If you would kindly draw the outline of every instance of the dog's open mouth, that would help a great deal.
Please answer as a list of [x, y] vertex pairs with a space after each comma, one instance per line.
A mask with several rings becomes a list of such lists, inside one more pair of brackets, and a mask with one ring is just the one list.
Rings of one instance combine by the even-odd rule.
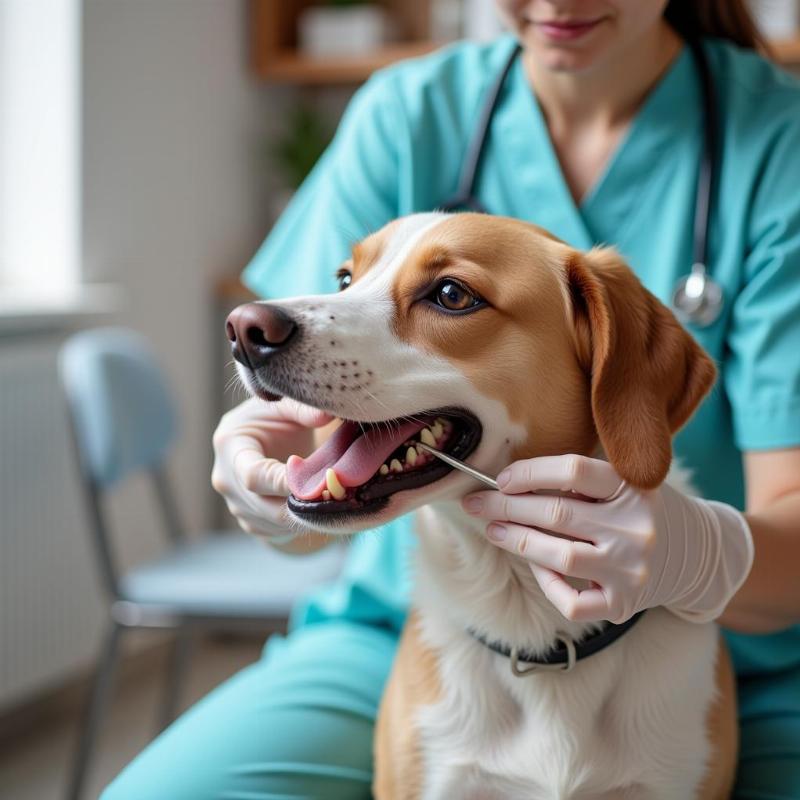
[[338, 513], [349, 516], [376, 512], [385, 506], [390, 496], [400, 491], [419, 488], [442, 478], [454, 469], [417, 445], [423, 442], [463, 460], [473, 452], [480, 441], [482, 429], [479, 419], [463, 409], [446, 408], [414, 414], [413, 419], [403, 418], [374, 423], [344, 421], [324, 444], [305, 459], [293, 455], [287, 462], [287, 475], [291, 493], [287, 504], [293, 513], [309, 521], [328, 521]]

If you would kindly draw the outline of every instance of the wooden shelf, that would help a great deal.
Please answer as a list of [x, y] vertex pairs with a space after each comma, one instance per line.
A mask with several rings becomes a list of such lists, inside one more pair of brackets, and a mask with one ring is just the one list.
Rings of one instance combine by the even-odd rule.
[[373, 71], [399, 60], [426, 54], [440, 45], [432, 39], [429, 26], [431, 0], [376, 0], [385, 10], [394, 27], [398, 43], [387, 44], [369, 55], [348, 57], [314, 58], [300, 52], [297, 32], [299, 15], [318, 0], [250, 0], [250, 52], [249, 59], [254, 73], [260, 80], [295, 85], [317, 85], [356, 84], [365, 81]]
[[800, 65], [800, 32], [798, 35], [789, 39], [777, 40], [773, 40], [770, 44], [773, 50], [776, 61], [785, 66], [793, 66]]
[[280, 51], [270, 60], [261, 64], [258, 70], [259, 76], [266, 80], [298, 85], [328, 85], [360, 83], [367, 79], [371, 73], [396, 61], [423, 55], [432, 51], [441, 45], [436, 42], [425, 41], [387, 45], [374, 53], [360, 57], [311, 58], [290, 50]]
[[[277, 52], [272, 58], [257, 65], [258, 77], [267, 81], [293, 85], [317, 86], [355, 84], [363, 82], [376, 70], [401, 60], [427, 54], [442, 46], [441, 42], [421, 41], [387, 45], [369, 56], [349, 57], [312, 58], [290, 49]], [[800, 66], [800, 34], [797, 38], [771, 41], [771, 45], [775, 61], [784, 66]]]

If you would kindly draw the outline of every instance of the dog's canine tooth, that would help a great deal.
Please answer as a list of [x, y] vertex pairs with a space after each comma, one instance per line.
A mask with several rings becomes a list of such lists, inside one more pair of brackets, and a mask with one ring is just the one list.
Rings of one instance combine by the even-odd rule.
[[418, 456], [416, 449], [413, 447], [409, 447], [406, 452], [406, 462], [409, 466], [413, 466], [416, 464]]
[[[422, 441], [433, 446], [435, 445], [435, 441], [439, 439], [443, 435], [444, 429], [438, 418], [437, 419], [430, 429], [430, 432], [434, 440], [433, 442], [428, 442], [424, 436], [420, 436]], [[423, 429], [423, 434], [426, 430], [428, 429]]]
[[390, 461], [389, 467], [392, 472], [398, 472], [398, 473], [403, 471], [403, 466], [401, 462], [396, 458], [395, 458]]
[[426, 427], [421, 430], [419, 438], [422, 443], [435, 447], [436, 443], [436, 436], [432, 429]]
[[384, 475], [388, 474], [389, 470], [389, 469], [388, 465], [384, 463], [383, 465], [382, 463], [379, 469], [379, 473], [380, 475]]
[[346, 491], [340, 482], [333, 468], [328, 468], [326, 472], [326, 483], [327, 489], [332, 497], [337, 500], [341, 500], [345, 497]]

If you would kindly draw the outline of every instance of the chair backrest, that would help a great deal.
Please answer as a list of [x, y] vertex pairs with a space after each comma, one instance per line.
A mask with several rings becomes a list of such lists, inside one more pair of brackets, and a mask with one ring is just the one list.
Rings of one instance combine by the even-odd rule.
[[136, 332], [122, 328], [100, 328], [83, 331], [69, 338], [62, 347], [59, 360], [60, 375], [72, 416], [82, 467], [99, 487], [107, 489], [132, 473], [162, 465], [175, 440], [177, 431], [177, 415], [162, 373], [146, 340]]
[[93, 526], [95, 542], [106, 586], [113, 596], [118, 594], [118, 577], [104, 515], [100, 503], [102, 494], [130, 475], [147, 470], [153, 477], [159, 501], [170, 534], [176, 539], [179, 534], [177, 516], [163, 469], [166, 457], [177, 437], [177, 414], [162, 372], [147, 341], [136, 332], [123, 328], [95, 328], [75, 334], [64, 343], [59, 354], [59, 373], [70, 415], [70, 420]]

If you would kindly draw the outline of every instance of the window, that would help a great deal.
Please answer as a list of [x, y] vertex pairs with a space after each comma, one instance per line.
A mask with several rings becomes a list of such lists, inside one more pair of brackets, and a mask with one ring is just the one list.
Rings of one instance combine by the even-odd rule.
[[40, 297], [47, 301], [74, 292], [80, 280], [80, 0], [0, 0], [0, 294]]

